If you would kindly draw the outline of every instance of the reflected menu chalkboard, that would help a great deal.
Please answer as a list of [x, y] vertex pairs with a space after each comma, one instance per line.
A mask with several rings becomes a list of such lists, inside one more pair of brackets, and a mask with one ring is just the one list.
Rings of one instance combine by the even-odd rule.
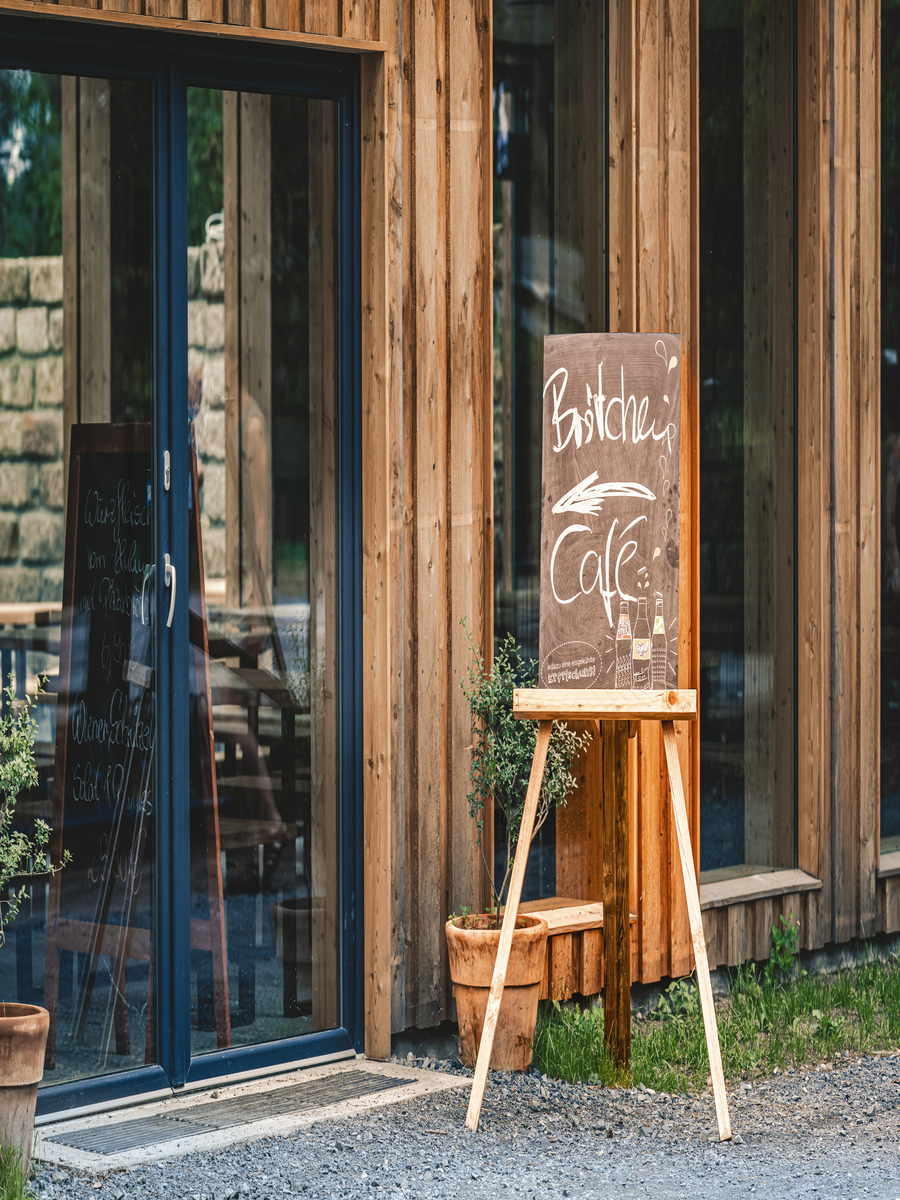
[[[80, 979], [72, 1028], [80, 1038], [88, 1019], [98, 955], [110, 955], [120, 971], [125, 957], [148, 957], [153, 857], [151, 845], [155, 720], [151, 630], [154, 578], [150, 475], [151, 433], [149, 424], [90, 424], [71, 427], [54, 789], [54, 838], [72, 854], [72, 865], [58, 877], [59, 894], [53, 898], [48, 944], [48, 976], [55, 976], [57, 949], [77, 949], [90, 955], [88, 968]], [[48, 1002], [55, 1018], [55, 978], [48, 978]], [[126, 1037], [121, 1020], [116, 1028], [117, 1049], [123, 1053]]]
[[540, 685], [547, 688], [660, 688], [677, 686], [678, 657], [679, 478], [681, 345], [678, 334], [584, 334], [546, 336], [544, 344], [540, 650]]

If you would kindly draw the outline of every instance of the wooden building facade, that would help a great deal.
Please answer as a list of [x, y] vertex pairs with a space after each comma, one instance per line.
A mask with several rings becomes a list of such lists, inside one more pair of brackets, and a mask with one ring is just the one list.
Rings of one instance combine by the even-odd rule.
[[[0, 22], [169, 34], [223, 50], [348, 56], [359, 79], [361, 554], [361, 743], [357, 746], [362, 794], [361, 1006], [366, 1054], [385, 1058], [393, 1033], [430, 1028], [453, 1015], [443, 931], [449, 913], [483, 902], [485, 885], [466, 797], [471, 726], [459, 684], [470, 662], [461, 618], [482, 646], [491, 646], [516, 581], [494, 546], [513, 543], [508, 482], [496, 474], [515, 401], [503, 397], [513, 351], [503, 336], [513, 237], [500, 215], [512, 194], [498, 165], [497, 2], [440, 0], [425, 5], [344, 0], [99, 0], [95, 5], [1, 0]], [[881, 7], [871, 0], [826, 4], [746, 0], [743, 10], [745, 206], [773, 214], [755, 241], [744, 235], [744, 391], [757, 379], [770, 407], [744, 403], [743, 479], [758, 475], [773, 519], [763, 536], [750, 531], [756, 508], [743, 502], [743, 545], [753, 544], [753, 588], [744, 587], [741, 622], [744, 660], [769, 664], [763, 683], [744, 665], [742, 712], [746, 786], [759, 800], [744, 822], [742, 868], [701, 873], [701, 896], [712, 965], [767, 956], [772, 923], [793, 912], [804, 949], [900, 930], [900, 846], [880, 847], [882, 485], [881, 378]], [[585, 2], [551, 7], [554, 143], [548, 199], [558, 243], [578, 247], [578, 270], [558, 253], [553, 270], [558, 330], [673, 331], [683, 336], [679, 685], [703, 689], [705, 596], [701, 344], [701, 9], [699, 0]], [[692, 954], [659, 730], [648, 724], [631, 744], [632, 977], [650, 983], [691, 971]], [[600, 916], [604, 864], [597, 782], [602, 776], [602, 737], [596, 736], [581, 769], [581, 787], [556, 822], [554, 896], [534, 899], [531, 907], [583, 910], [556, 920], [545, 986], [552, 996], [595, 993], [602, 984]], [[698, 863], [702, 868], [701, 729], [684, 723], [677, 731]], [[226, 287], [226, 335], [236, 347], [255, 306]], [[567, 286], [581, 323], [564, 325]], [[790, 281], [776, 297], [763, 286], [771, 275]], [[776, 134], [753, 148], [757, 119]]]

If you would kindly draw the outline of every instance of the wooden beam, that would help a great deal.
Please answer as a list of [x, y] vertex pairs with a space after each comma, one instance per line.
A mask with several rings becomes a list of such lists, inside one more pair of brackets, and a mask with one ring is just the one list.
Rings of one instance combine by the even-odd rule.
[[364, 945], [365, 1048], [368, 1057], [386, 1059], [390, 1056], [391, 1014], [391, 710], [384, 700], [391, 692], [394, 657], [391, 641], [391, 477], [389, 393], [388, 266], [388, 184], [385, 133], [388, 113], [384, 59], [373, 56], [362, 63], [361, 232], [362, 260], [362, 377], [363, 631]]
[[516, 688], [513, 697], [513, 713], [516, 718], [529, 719], [541, 719], [551, 713], [556, 720], [603, 718], [618, 721], [643, 720], [664, 720], [695, 721], [697, 717], [696, 691], [684, 689], [656, 690], [562, 689]]
[[342, 50], [359, 54], [383, 54], [390, 48], [379, 39], [354, 36], [352, 29], [345, 36], [328, 36], [299, 31], [263, 29], [261, 19], [254, 24], [251, 4], [227, 0], [224, 25], [201, 19], [184, 19], [168, 15], [143, 15], [80, 7], [73, 3], [54, 3], [41, 0], [1, 0], [0, 15], [5, 13], [46, 19], [88, 21], [99, 25], [144, 30], [164, 28], [171, 31], [249, 41], [260, 44], [291, 44], [305, 47]]

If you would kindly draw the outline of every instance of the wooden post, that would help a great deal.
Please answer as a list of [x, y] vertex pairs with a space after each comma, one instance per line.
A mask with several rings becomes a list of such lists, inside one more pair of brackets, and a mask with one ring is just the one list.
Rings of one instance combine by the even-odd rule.
[[604, 881], [603, 898], [604, 992], [604, 1040], [607, 1049], [619, 1069], [630, 1066], [631, 1031], [631, 959], [629, 897], [628, 762], [629, 721], [603, 721], [603, 801]]
[[513, 869], [489, 997], [487, 1003], [484, 1022], [466, 1120], [467, 1127], [473, 1130], [477, 1129], [491, 1056], [513, 936], [544, 770], [552, 725], [552, 720], [540, 720], [533, 760]]

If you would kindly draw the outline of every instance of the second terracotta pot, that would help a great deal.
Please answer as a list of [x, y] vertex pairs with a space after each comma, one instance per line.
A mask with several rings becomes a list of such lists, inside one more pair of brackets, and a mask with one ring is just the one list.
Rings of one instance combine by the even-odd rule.
[[34, 1118], [38, 1085], [42, 1077], [49, 1022], [49, 1012], [42, 1007], [11, 1003], [0, 1003], [0, 1148], [21, 1150], [24, 1166], [30, 1161], [33, 1139]]
[[[522, 915], [517, 919], [490, 1064], [493, 1069], [524, 1071], [530, 1066], [540, 990], [546, 959], [548, 927], [544, 918]], [[445, 925], [460, 1037], [460, 1055], [464, 1064], [471, 1067], [475, 1065], [500, 937], [500, 930], [462, 929], [459, 924], [464, 918], [456, 918]]]

